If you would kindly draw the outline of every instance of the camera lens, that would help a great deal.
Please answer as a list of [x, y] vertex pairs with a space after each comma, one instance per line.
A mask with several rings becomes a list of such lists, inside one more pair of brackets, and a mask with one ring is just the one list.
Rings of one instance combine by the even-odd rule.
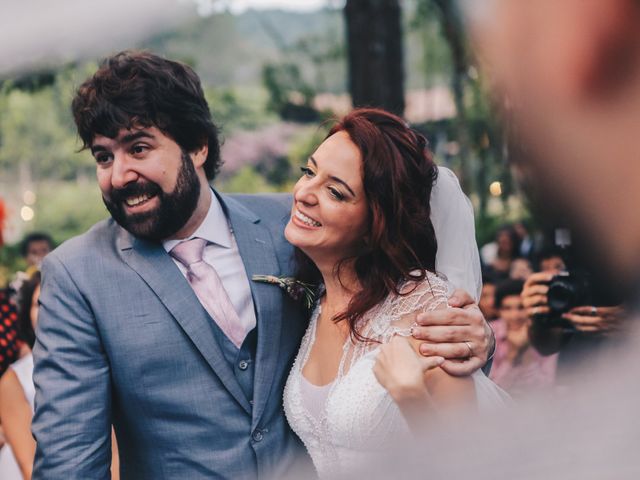
[[551, 311], [558, 312], [566, 312], [576, 305], [576, 297], [577, 293], [574, 285], [571, 283], [562, 279], [556, 279], [549, 285], [548, 296], [548, 304]]

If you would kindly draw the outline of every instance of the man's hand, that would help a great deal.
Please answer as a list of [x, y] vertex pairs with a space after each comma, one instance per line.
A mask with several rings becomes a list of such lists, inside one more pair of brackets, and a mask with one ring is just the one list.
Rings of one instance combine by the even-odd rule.
[[601, 307], [589, 306], [581, 306], [571, 309], [569, 312], [562, 315], [563, 318], [571, 322], [574, 327], [579, 331], [585, 333], [600, 334], [604, 335], [614, 333], [620, 330], [624, 321], [624, 309], [619, 306]]
[[536, 315], [549, 313], [547, 297], [548, 289], [548, 284], [558, 272], [538, 272], [529, 276], [524, 285], [521, 295], [523, 305], [529, 318], [533, 318]]
[[462, 290], [456, 290], [447, 302], [451, 308], [440, 309], [418, 314], [416, 318], [417, 326], [413, 326], [413, 334], [414, 338], [425, 341], [420, 346], [420, 354], [429, 357], [442, 357], [446, 359], [440, 367], [452, 376], [467, 376], [484, 366], [495, 346], [495, 339], [491, 329], [485, 320], [477, 305], [469, 294]]

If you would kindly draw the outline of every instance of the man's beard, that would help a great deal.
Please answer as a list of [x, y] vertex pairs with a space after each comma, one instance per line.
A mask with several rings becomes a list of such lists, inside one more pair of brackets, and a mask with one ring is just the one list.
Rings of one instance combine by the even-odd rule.
[[[115, 221], [121, 226], [135, 236], [144, 239], [158, 242], [171, 237], [183, 227], [191, 217], [196, 208], [200, 193], [200, 183], [189, 155], [183, 150], [181, 160], [181, 165], [174, 189], [171, 193], [164, 193], [158, 184], [151, 182], [139, 182], [128, 185], [121, 189], [112, 190], [109, 200], [103, 196], [103, 202]], [[125, 212], [125, 199], [140, 196], [155, 196], [159, 199], [159, 207], [151, 211], [130, 215]]]

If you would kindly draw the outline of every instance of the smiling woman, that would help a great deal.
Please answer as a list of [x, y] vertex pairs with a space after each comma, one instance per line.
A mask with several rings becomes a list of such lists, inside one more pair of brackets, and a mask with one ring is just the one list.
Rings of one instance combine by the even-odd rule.
[[340, 260], [356, 255], [364, 245], [362, 240], [365, 236], [368, 218], [368, 207], [362, 179], [362, 159], [359, 151], [346, 132], [337, 132], [322, 143], [309, 159], [307, 166], [302, 168], [303, 175], [294, 188], [294, 203], [291, 220], [285, 230], [285, 236], [292, 243], [304, 251], [314, 262], [320, 271], [329, 273]]
[[[412, 337], [417, 314], [446, 309], [449, 284], [435, 272], [437, 244], [431, 217], [430, 196], [438, 171], [427, 148], [424, 137], [411, 129], [399, 117], [378, 109], [357, 109], [336, 124], [302, 169], [303, 175], [294, 187], [294, 203], [284, 236], [297, 248], [302, 267], [301, 280], [324, 285], [285, 388], [284, 403], [289, 423], [305, 444], [321, 477], [350, 477], [399, 440], [411, 438], [410, 431], [424, 432], [435, 412], [445, 412], [453, 406], [495, 405], [503, 402], [503, 393], [479, 371], [468, 377], [455, 378], [439, 367], [445, 360], [439, 356], [422, 357], [418, 354], [419, 342]], [[466, 341], [467, 356], [473, 354], [470, 342]]]
[[[340, 269], [345, 276], [342, 281], [357, 282], [359, 287], [348, 307], [339, 313], [336, 320], [347, 319], [353, 336], [358, 336], [356, 325], [363, 314], [379, 303], [391, 292], [398, 293], [398, 282], [404, 279], [423, 280], [425, 271], [435, 271], [436, 239], [430, 216], [430, 194], [438, 174], [423, 136], [407, 127], [402, 119], [381, 110], [360, 109], [354, 111], [333, 127], [325, 140], [312, 155], [303, 170], [303, 177], [295, 184], [292, 217], [285, 231], [286, 238], [304, 254], [299, 254], [302, 273], [306, 280], [317, 283], [322, 278], [332, 278]], [[355, 277], [348, 280], [350, 270]]]

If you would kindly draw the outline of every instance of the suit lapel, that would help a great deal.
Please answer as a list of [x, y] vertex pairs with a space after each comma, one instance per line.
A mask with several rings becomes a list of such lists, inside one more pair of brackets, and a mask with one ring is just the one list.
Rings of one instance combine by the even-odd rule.
[[254, 382], [254, 407], [252, 428], [256, 428], [267, 403], [273, 383], [274, 374], [277, 368], [280, 345], [280, 337], [282, 317], [282, 293], [277, 286], [251, 280], [253, 275], [279, 275], [280, 269], [271, 235], [266, 226], [260, 224], [260, 218], [231, 197], [221, 197], [221, 203], [225, 206], [249, 281], [255, 309], [258, 329], [258, 340], [255, 365]]
[[250, 414], [251, 408], [219, 346], [212, 330], [211, 320], [197, 298], [189, 284], [161, 245], [137, 239], [122, 229], [118, 241], [118, 245], [121, 251], [123, 260], [142, 278], [153, 291], [178, 323], [228, 390], [246, 411]]

